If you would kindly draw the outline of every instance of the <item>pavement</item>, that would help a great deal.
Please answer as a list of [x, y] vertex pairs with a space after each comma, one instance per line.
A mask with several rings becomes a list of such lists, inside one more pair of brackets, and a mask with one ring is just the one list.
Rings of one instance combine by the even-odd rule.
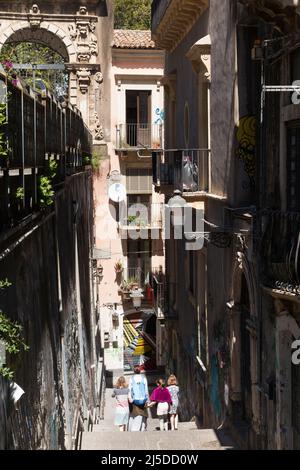
[[179, 422], [178, 427], [178, 431], [160, 431], [158, 422], [152, 408], [148, 421], [147, 431], [138, 433], [126, 432], [120, 432], [118, 427], [114, 426], [115, 400], [111, 397], [112, 389], [106, 389], [105, 398], [104, 419], [100, 420], [99, 424], [94, 425], [91, 431], [82, 433], [81, 450], [177, 450], [221, 450], [234, 449], [235, 446], [229, 433], [227, 430], [197, 429], [195, 422]]

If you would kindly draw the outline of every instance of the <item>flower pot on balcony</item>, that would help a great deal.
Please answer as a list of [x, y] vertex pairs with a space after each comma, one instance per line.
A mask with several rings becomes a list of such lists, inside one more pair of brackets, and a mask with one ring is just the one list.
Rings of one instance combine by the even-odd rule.
[[123, 271], [123, 265], [121, 261], [120, 260], [116, 262], [114, 267], [115, 269], [116, 274], [121, 274]]

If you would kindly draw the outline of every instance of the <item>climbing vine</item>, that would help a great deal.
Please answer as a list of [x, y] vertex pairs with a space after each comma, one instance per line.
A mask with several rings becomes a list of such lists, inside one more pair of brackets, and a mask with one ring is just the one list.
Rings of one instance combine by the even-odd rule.
[[[29, 349], [28, 345], [25, 344], [22, 334], [23, 329], [21, 325], [16, 322], [11, 321], [0, 309], [0, 340], [3, 344], [7, 352], [14, 355], [20, 354], [21, 350], [28, 351]], [[13, 380], [14, 372], [8, 367], [0, 364], [0, 375], [10, 380]], [[7, 280], [0, 280], [0, 291], [11, 286], [11, 283]]]
[[42, 175], [39, 181], [40, 201], [41, 207], [44, 208], [51, 206], [53, 204], [55, 192], [53, 188], [53, 180], [57, 173], [57, 169], [58, 165], [55, 160], [50, 160], [49, 165], [48, 172], [48, 176]]

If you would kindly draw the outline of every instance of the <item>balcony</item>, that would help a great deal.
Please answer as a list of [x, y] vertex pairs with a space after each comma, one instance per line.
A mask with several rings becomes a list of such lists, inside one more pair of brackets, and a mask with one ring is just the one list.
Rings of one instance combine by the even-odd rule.
[[164, 163], [161, 162], [162, 155], [156, 152], [153, 158], [153, 181], [156, 186], [169, 186], [174, 189], [178, 189], [185, 193], [206, 192], [206, 193], [210, 191], [210, 149], [190, 149], [186, 150], [168, 150], [164, 151]]
[[152, 308], [158, 317], [159, 318], [164, 318], [164, 307], [165, 291], [164, 276], [162, 272], [154, 269], [153, 272], [146, 273], [139, 267], [130, 268], [127, 268], [127, 270], [125, 277], [122, 282], [119, 293], [122, 297], [123, 302], [132, 302], [131, 294], [139, 289], [144, 294], [141, 303], [141, 308]]
[[198, 19], [209, 6], [209, 0], [154, 0], [152, 4], [152, 35], [156, 45], [171, 52], [189, 31]]
[[126, 206], [124, 211], [122, 211], [119, 224], [119, 228], [123, 230], [130, 230], [153, 229], [162, 229], [163, 219], [163, 215], [164, 205], [161, 203], [137, 203], [132, 204], [127, 208]]
[[264, 233], [262, 245], [262, 257], [264, 265], [263, 271], [264, 277], [264, 283], [269, 287], [300, 295], [300, 260], [299, 256], [300, 240], [300, 213], [284, 212], [275, 211], [269, 212], [264, 216]]
[[148, 123], [144, 124], [138, 124], [126, 123], [124, 124], [119, 124], [116, 128], [116, 150], [124, 150], [122, 151], [145, 149], [161, 149], [163, 144], [163, 128], [162, 124], [152, 124]]

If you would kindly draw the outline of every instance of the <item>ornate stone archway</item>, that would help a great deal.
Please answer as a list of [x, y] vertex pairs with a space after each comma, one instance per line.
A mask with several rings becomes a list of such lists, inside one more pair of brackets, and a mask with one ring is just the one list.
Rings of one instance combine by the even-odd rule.
[[[81, 111], [83, 118], [88, 126], [94, 133], [94, 139], [99, 141], [104, 138], [103, 131], [99, 118], [100, 86], [103, 80], [99, 60], [99, 44], [98, 15], [90, 14], [87, 7], [80, 5], [80, 2], [71, 2], [74, 7], [74, 14], [57, 13], [56, 6], [59, 2], [47, 3], [46, 7], [34, 4], [20, 12], [11, 11], [12, 5], [6, 6], [1, 2], [1, 10], [8, 10], [0, 12], [0, 50], [6, 42], [17, 41], [24, 41], [37, 42], [48, 45], [64, 58], [69, 75], [69, 101]], [[96, 12], [95, 6], [89, 5]], [[87, 4], [92, 3], [87, 0]]]

